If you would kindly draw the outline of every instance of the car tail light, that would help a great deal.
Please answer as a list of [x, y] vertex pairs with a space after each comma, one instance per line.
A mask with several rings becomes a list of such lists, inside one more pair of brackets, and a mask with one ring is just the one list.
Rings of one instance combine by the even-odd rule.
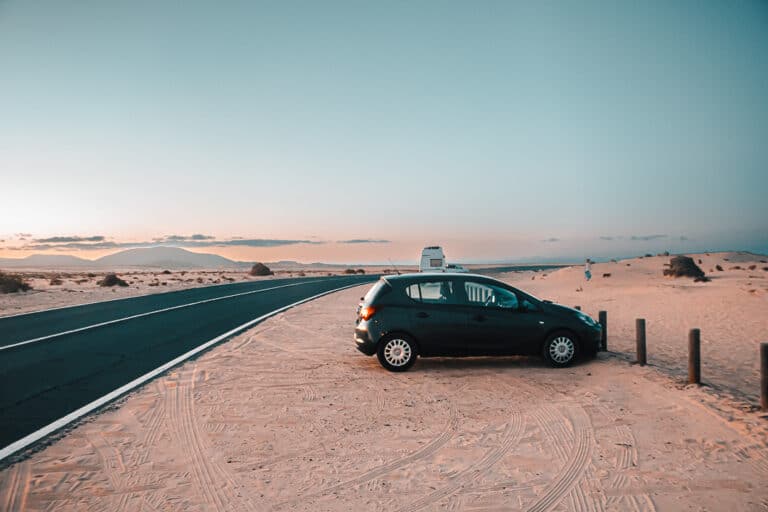
[[361, 318], [362, 319], [367, 321], [368, 320], [376, 313], [377, 309], [375, 306], [365, 305], [361, 307], [359, 314]]

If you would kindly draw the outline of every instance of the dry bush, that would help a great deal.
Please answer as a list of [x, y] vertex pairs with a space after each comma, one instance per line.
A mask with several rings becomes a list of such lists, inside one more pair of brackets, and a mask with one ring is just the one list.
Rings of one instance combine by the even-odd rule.
[[152, 282], [148, 283], [148, 286], [153, 287], [159, 286], [159, 282]]
[[200, 284], [202, 284], [204, 281], [202, 277], [197, 277], [196, 282]]
[[602, 276], [604, 278], [609, 278], [611, 277], [611, 273], [603, 273]]
[[748, 267], [749, 270], [755, 270], [757, 266], [758, 265], [753, 264]]
[[170, 275], [172, 272], [169, 270], [164, 270], [160, 273], [166, 275]]
[[741, 270], [742, 268], [743, 267], [737, 265], [732, 267], [731, 266], [731, 270]]
[[127, 287], [128, 283], [121, 279], [114, 273], [108, 273], [102, 280], [98, 281], [97, 285], [104, 287], [112, 287], [114, 286]]
[[93, 278], [98, 276], [94, 273], [87, 273], [87, 277], [89, 278]]
[[699, 266], [695, 263], [693, 259], [687, 256], [675, 256], [670, 261], [670, 268], [664, 269], [663, 273], [665, 276], [680, 277], [693, 277], [697, 281], [704, 281], [709, 280]]
[[260, 262], [256, 262], [252, 267], [250, 271], [250, 275], [255, 276], [263, 276], [274, 275], [274, 272], [270, 270], [267, 266]]
[[63, 284], [63, 283], [62, 279], [58, 276], [55, 276], [50, 279], [49, 284], [51, 286], [58, 286]]
[[359, 269], [357, 269], [356, 273], [359, 274], [365, 274], [365, 270], [361, 268]]
[[717, 264], [715, 267], [717, 271], [723, 271], [723, 267], [721, 265]]
[[7, 293], [15, 293], [21, 291], [27, 291], [32, 288], [29, 284], [25, 282], [21, 276], [13, 274], [6, 274], [0, 271], [0, 293], [6, 294]]
[[354, 274], [356, 273], [355, 269], [348, 268], [344, 270], [344, 274]]
[[305, 277], [306, 275], [306, 273], [302, 271], [301, 270], [298, 274], [299, 277]]

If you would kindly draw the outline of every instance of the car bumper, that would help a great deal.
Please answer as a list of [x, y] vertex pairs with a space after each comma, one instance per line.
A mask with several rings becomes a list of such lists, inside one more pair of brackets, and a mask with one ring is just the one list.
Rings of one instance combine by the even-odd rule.
[[581, 332], [582, 349], [596, 352], [601, 350], [602, 326], [598, 323], [597, 325], [588, 327]]
[[376, 353], [376, 344], [371, 338], [369, 331], [367, 329], [359, 327], [355, 329], [354, 339], [357, 349], [364, 354], [371, 356]]

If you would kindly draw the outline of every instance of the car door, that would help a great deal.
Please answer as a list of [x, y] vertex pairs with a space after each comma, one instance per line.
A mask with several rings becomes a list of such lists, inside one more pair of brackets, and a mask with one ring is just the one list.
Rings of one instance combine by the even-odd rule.
[[464, 282], [465, 304], [467, 319], [467, 342], [471, 351], [479, 355], [501, 355], [530, 353], [531, 340], [535, 340], [540, 335], [542, 328], [537, 316], [519, 307], [520, 299], [514, 290], [486, 282], [468, 280]]
[[466, 329], [466, 318], [461, 313], [456, 311], [458, 306], [455, 291], [455, 282], [450, 279], [437, 277], [433, 280], [415, 282], [405, 288], [406, 294], [411, 300], [411, 322], [413, 333], [419, 345], [422, 355], [462, 355], [464, 345], [462, 336]]

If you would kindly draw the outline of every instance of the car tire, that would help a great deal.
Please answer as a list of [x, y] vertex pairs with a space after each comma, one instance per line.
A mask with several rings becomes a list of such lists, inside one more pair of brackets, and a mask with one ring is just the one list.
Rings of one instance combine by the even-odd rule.
[[377, 356], [381, 366], [389, 371], [396, 372], [400, 372], [407, 371], [416, 361], [418, 354], [418, 349], [413, 339], [406, 335], [402, 334], [395, 334], [384, 337], [378, 344]]
[[575, 336], [571, 333], [567, 331], [559, 331], [549, 335], [543, 346], [543, 356], [551, 366], [559, 368], [568, 366], [577, 359], [579, 350], [578, 342]]

